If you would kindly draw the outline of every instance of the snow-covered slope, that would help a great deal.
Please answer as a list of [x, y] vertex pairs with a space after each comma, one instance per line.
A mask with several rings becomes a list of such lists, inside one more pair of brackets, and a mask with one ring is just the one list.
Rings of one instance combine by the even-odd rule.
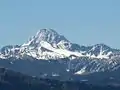
[[[16, 68], [14, 68], [19, 70], [20, 66], [23, 66], [23, 62], [25, 66], [25, 68], [31, 68], [31, 73], [36, 70], [35, 66], [39, 63], [43, 61], [47, 62], [43, 64], [45, 64], [44, 67], [49, 69], [48, 64], [48, 62], [50, 66], [51, 64], [53, 68], [56, 68], [56, 63], [56, 62], [61, 65], [57, 67], [58, 68], [61, 70], [61, 73], [65, 72], [67, 73], [71, 73], [76, 75], [81, 74], [86, 74], [95, 72], [108, 71], [108, 70], [113, 71], [119, 68], [120, 68], [120, 50], [116, 49], [114, 49], [104, 44], [98, 44], [91, 46], [81, 46], [77, 44], [73, 43], [72, 43], [63, 36], [58, 34], [57, 32], [51, 29], [42, 29], [38, 31], [36, 35], [31, 37], [27, 42], [21, 45], [12, 45], [6, 46], [0, 49], [0, 60], [3, 64], [3, 60], [5, 62], [10, 62], [10, 64], [13, 64], [9, 67], [14, 67], [14, 64]], [[54, 73], [52, 69], [51, 72], [52, 73], [58, 74], [57, 70], [56, 69]], [[32, 63], [28, 60], [32, 60], [34, 62], [37, 60], [37, 63], [34, 63], [30, 64]], [[39, 69], [34, 73], [39, 73], [40, 67]], [[43, 69], [42, 73], [46, 73]], [[49, 60], [53, 60], [51, 61], [49, 63]], [[33, 67], [34, 69], [32, 72]], [[14, 63], [13, 61], [14, 58]], [[64, 65], [64, 70], [63, 68]], [[49, 71], [51, 70], [46, 70]], [[62, 63], [61, 61], [62, 59]], [[62, 67], [62, 71], [61, 69]]]
[[38, 31], [36, 35], [30, 38], [27, 43], [22, 44], [24, 45], [18, 46], [19, 45], [13, 46], [7, 46], [2, 48], [0, 52], [0, 58], [4, 58], [14, 57], [21, 58], [27, 55], [37, 59], [47, 59], [45, 60], [52, 59], [66, 58], [68, 57], [72, 59], [78, 58], [81, 57], [97, 58], [102, 59], [109, 59], [114, 56], [116, 56], [120, 54], [120, 50], [114, 49], [111, 48], [103, 44], [98, 44], [91, 46], [80, 46], [77, 44], [72, 43], [63, 36], [58, 34], [57, 32], [51, 29], [42, 29]]

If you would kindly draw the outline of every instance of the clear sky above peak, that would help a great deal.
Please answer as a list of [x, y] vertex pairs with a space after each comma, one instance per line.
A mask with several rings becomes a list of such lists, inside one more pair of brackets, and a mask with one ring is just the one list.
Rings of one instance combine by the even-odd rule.
[[28, 40], [28, 38], [36, 34], [39, 29], [47, 28], [51, 28], [63, 35], [69, 40], [74, 43], [77, 43], [81, 45], [91, 45], [99, 43], [104, 43], [112, 47], [116, 48], [120, 48], [120, 41], [119, 43], [120, 35], [120, 0], [0, 0], [0, 46], [15, 44], [22, 44]]

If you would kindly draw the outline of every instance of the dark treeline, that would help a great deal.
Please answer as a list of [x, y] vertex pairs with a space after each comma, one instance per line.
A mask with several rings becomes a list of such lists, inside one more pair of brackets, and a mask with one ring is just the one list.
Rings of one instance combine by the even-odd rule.
[[4, 69], [5, 68], [0, 68], [0, 90], [120, 90], [120, 87], [106, 86], [96, 86], [92, 85], [79, 82], [69, 81], [60, 81], [56, 80], [44, 79], [39, 79], [35, 77], [31, 77], [26, 75], [24, 75], [20, 73]]

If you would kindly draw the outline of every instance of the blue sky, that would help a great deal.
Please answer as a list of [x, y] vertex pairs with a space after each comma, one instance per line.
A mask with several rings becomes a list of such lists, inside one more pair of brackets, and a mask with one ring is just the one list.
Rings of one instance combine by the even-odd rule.
[[92, 45], [98, 43], [104, 43], [112, 47], [116, 48], [120, 48], [120, 40], [119, 42], [120, 36], [120, 0], [0, 0], [0, 46], [11, 44], [22, 44], [27, 41], [30, 36], [35, 35], [38, 30], [42, 28], [52, 28], [56, 30], [59, 33], [63, 35], [69, 40], [72, 42], [77, 43], [81, 45]]

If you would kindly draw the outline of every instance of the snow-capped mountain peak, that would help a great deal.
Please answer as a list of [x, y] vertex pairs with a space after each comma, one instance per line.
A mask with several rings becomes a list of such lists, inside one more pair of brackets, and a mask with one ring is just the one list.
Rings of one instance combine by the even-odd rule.
[[51, 44], [56, 44], [60, 42], [61, 41], [69, 42], [64, 36], [60, 35], [55, 31], [52, 29], [43, 29], [39, 30], [35, 36], [31, 37], [27, 43], [23, 45], [31, 45], [38, 44], [42, 41], [45, 41]]
[[30, 56], [34, 58], [41, 59], [53, 59], [64, 58], [74, 56], [74, 58], [84, 57], [95, 58], [103, 59], [108, 59], [112, 56], [118, 54], [116, 55], [120, 55], [120, 50], [113, 49], [108, 46], [104, 44], [98, 44], [91, 46], [80, 46], [77, 44], [72, 43], [63, 36], [58, 34], [57, 32], [52, 29], [42, 29], [38, 31], [36, 35], [30, 38], [27, 43], [25, 43], [22, 45], [16, 48], [17, 47], [5, 47], [1, 49], [0, 53], [0, 57], [17, 57], [24, 57], [24, 55]]

